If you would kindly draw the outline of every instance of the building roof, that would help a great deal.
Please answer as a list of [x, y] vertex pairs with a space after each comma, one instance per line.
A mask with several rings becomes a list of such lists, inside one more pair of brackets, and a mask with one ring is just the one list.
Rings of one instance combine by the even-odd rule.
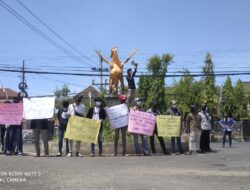
[[[5, 90], [8, 96], [8, 99], [14, 99], [12, 98], [17, 97], [18, 93], [15, 91], [9, 88], [5, 88]], [[5, 93], [4, 93], [2, 88], [0, 88], [0, 100], [5, 100], [6, 98], [6, 97]]]
[[88, 87], [76, 95], [79, 96], [83, 96], [83, 98], [89, 98], [89, 92], [91, 92], [91, 97], [94, 98], [101, 96], [100, 95], [99, 91], [94, 87], [92, 86], [90, 86]]

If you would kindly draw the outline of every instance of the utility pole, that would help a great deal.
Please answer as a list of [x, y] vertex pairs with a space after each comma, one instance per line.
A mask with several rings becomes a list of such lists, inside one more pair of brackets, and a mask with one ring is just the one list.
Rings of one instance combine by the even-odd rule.
[[20, 99], [28, 97], [28, 95], [26, 91], [28, 87], [25, 81], [25, 62], [23, 59], [22, 74], [22, 82], [20, 83], [19, 84], [18, 88], [19, 86], [20, 92], [19, 91], [18, 96]]
[[108, 81], [106, 79], [104, 83], [103, 81], [103, 72], [108, 72], [108, 68], [103, 68], [103, 60], [100, 56], [99, 64], [100, 62], [100, 67], [98, 68], [95, 67], [91, 69], [94, 71], [100, 71], [100, 83], [95, 83], [94, 79], [92, 82], [92, 86], [93, 85], [99, 86], [100, 84], [100, 88], [101, 92], [103, 90], [103, 86], [107, 87], [106, 86], [108, 85]]
[[[103, 87], [103, 80], [102, 71], [103, 67], [102, 66], [103, 60], [100, 56], [100, 74], [101, 84], [100, 89], [102, 93]], [[99, 52], [100, 54], [100, 49]]]

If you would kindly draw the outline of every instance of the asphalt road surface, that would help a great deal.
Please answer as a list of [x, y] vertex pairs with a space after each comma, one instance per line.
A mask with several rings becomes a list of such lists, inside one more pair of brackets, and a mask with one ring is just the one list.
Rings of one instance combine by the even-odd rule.
[[31, 190], [57, 190], [66, 189], [75, 190], [94, 189], [113, 190], [117, 189], [132, 190], [156, 190], [160, 189], [167, 190], [216, 190], [220, 189], [231, 190], [250, 190], [250, 143], [234, 143], [232, 148], [222, 148], [220, 143], [213, 143], [212, 148], [217, 152], [208, 154], [194, 155], [183, 155], [136, 157], [137, 156], [117, 157], [108, 156], [104, 157], [86, 157], [78, 158], [74, 157], [70, 158], [44, 157], [36, 158], [32, 156], [25, 156], [21, 157], [0, 155], [0, 190], [10, 190], [14, 189]]

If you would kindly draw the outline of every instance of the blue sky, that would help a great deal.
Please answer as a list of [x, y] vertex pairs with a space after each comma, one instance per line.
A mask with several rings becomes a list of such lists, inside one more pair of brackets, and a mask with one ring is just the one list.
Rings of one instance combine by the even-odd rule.
[[[109, 58], [111, 47], [118, 47], [121, 60], [125, 59], [134, 48], [140, 49], [133, 58], [139, 65], [139, 72], [144, 71], [149, 57], [156, 54], [171, 53], [174, 57], [174, 61], [169, 67], [169, 73], [179, 71], [187, 68], [192, 72], [199, 72], [203, 64], [206, 52], [211, 52], [215, 66], [215, 71], [223, 71], [227, 70], [238, 71], [250, 71], [250, 27], [249, 23], [250, 17], [250, 1], [246, 0], [173, 0], [107, 0], [103, 1], [93, 0], [89, 1], [85, 0], [35, 0], [19, 0], [64, 39], [81, 52], [82, 56], [71, 49], [42, 25], [19, 4], [17, 0], [0, 0], [6, 3], [45, 34], [78, 57], [83, 61], [77, 61], [53, 46], [22, 23], [0, 6], [0, 68], [7, 65], [14, 68], [22, 66], [22, 60], [25, 60], [26, 67], [35, 70], [59, 71], [77, 69], [74, 67], [81, 67], [83, 73], [89, 71], [91, 67], [98, 66], [99, 60], [94, 51], [95, 49], [100, 50], [105, 57]], [[27, 74], [26, 78], [29, 87], [28, 91], [29, 95], [41, 95], [52, 94], [56, 87], [60, 87], [66, 82], [73, 92], [78, 92], [90, 85], [93, 80], [100, 81], [99, 77], [81, 77]], [[0, 72], [0, 79], [4, 86], [18, 91], [18, 84], [21, 80], [18, 73]], [[248, 76], [233, 76], [233, 83], [239, 78], [244, 81], [249, 81]], [[216, 77], [217, 84], [221, 85], [226, 77]], [[165, 82], [170, 87], [174, 79], [168, 77]], [[129, 62], [126, 68], [131, 66]], [[83, 55], [89, 58], [82, 57]]]

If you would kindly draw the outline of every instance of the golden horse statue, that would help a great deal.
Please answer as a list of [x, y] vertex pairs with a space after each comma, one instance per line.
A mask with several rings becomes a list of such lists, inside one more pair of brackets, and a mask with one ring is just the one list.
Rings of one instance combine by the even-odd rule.
[[113, 93], [114, 95], [118, 95], [118, 85], [120, 80], [122, 90], [122, 94], [124, 94], [125, 89], [123, 77], [123, 67], [137, 51], [139, 49], [135, 49], [124, 62], [121, 62], [118, 55], [118, 48], [116, 47], [117, 48], [112, 48], [110, 58], [111, 56], [112, 60], [110, 63], [103, 55], [101, 55], [99, 51], [95, 51], [100, 57], [103, 61], [110, 65], [110, 72], [109, 87], [110, 93]]

